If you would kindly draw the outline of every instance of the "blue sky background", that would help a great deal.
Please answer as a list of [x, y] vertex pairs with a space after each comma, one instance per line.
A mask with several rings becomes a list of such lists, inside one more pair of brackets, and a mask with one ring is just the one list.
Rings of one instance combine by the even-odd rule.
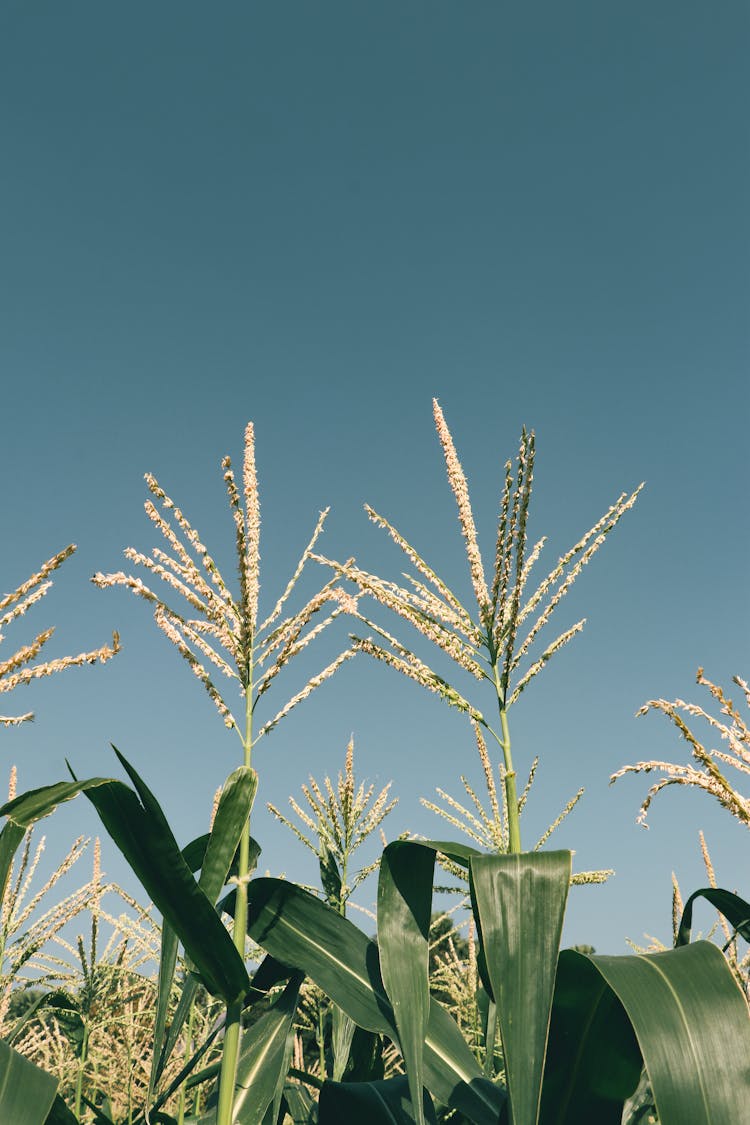
[[[608, 886], [573, 891], [565, 937], [616, 953], [647, 932], [669, 939], [672, 870], [686, 891], [704, 883], [696, 833], [704, 827], [722, 884], [747, 893], [747, 833], [703, 795], [671, 790], [654, 806], [648, 833], [634, 823], [646, 779], [607, 783], [616, 768], [642, 758], [686, 759], [686, 749], [663, 718], [632, 716], [650, 696], [703, 700], [693, 681], [699, 663], [718, 682], [747, 673], [747, 468], [750, 148], [747, 135], [749, 10], [745, 3], [444, 3], [98, 3], [77, 1], [0, 6], [0, 450], [3, 590], [13, 588], [68, 541], [80, 545], [44, 603], [6, 636], [8, 654], [50, 622], [58, 625], [51, 656], [96, 646], [119, 628], [124, 652], [104, 669], [82, 669], [3, 698], [3, 711], [36, 709], [36, 723], [0, 734], [6, 766], [17, 761], [23, 789], [62, 778], [67, 755], [80, 775], [112, 772], [112, 740], [153, 785], [182, 841], [205, 829], [213, 792], [236, 762], [238, 746], [143, 606], [123, 591], [99, 592], [87, 582], [94, 570], [120, 570], [122, 547], [157, 545], [142, 510], [148, 469], [186, 511], [227, 573], [233, 573], [232, 538], [218, 463], [227, 451], [239, 462], [246, 419], [255, 421], [262, 508], [262, 596], [271, 608], [323, 507], [333, 505], [322, 550], [397, 579], [400, 554], [363, 516], [364, 500], [388, 516], [458, 590], [469, 590], [458, 527], [431, 418], [431, 396], [439, 398], [464, 463], [485, 553], [491, 559], [503, 460], [514, 454], [522, 424], [536, 429], [538, 456], [530, 535], [549, 534], [548, 569], [624, 488], [648, 486], [558, 613], [560, 629], [585, 614], [588, 627], [535, 682], [512, 713], [515, 756], [521, 774], [537, 752], [542, 760], [524, 826], [530, 844], [582, 783], [588, 792], [555, 840], [576, 850], [576, 868], [615, 867]], [[417, 801], [439, 785], [458, 795], [460, 772], [482, 782], [465, 719], [361, 656], [274, 732], [256, 755], [262, 781], [254, 830], [264, 847], [262, 867], [311, 880], [315, 871], [297, 843], [264, 813], [266, 799], [282, 805], [310, 774], [335, 773], [354, 731], [358, 772], [400, 797], [388, 831], [445, 832]], [[47, 823], [51, 854], [78, 832], [96, 832], [93, 810], [81, 800]], [[345, 643], [345, 627], [283, 681], [288, 695]], [[113, 847], [104, 867], [133, 889]]]

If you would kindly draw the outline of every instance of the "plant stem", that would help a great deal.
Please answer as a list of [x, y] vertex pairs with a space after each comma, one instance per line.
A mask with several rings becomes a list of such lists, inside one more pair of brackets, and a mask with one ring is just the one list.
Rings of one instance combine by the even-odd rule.
[[74, 1111], [77, 1120], [80, 1116], [82, 1095], [83, 1074], [86, 1063], [89, 1033], [88, 1022], [84, 1022], [82, 1045], [75, 1090]]
[[[242, 998], [227, 1006], [218, 1100], [216, 1125], [232, 1125], [234, 1093], [240, 1048], [241, 1024], [243, 1002]], [[240, 836], [237, 889], [235, 900], [233, 935], [235, 947], [244, 961], [245, 954], [247, 919], [247, 883], [250, 859], [250, 820], [249, 816]], [[243, 750], [244, 766], [252, 767], [252, 721], [253, 701], [252, 696], [253, 668], [252, 655], [249, 655], [246, 667], [245, 700], [246, 708]]]
[[502, 742], [505, 767], [505, 788], [508, 812], [509, 853], [518, 853], [522, 852], [520, 832], [520, 821], [516, 785], [516, 775], [512, 761], [510, 736], [506, 710], [501, 705], [500, 714], [503, 738]]
[[520, 818], [519, 814], [516, 784], [516, 775], [513, 765], [511, 750], [511, 742], [504, 696], [500, 680], [500, 676], [496, 660], [492, 664], [501, 724], [502, 738], [498, 740], [502, 748], [504, 760], [505, 774], [505, 790], [507, 806], [508, 828], [508, 853], [518, 853], [522, 852], [520, 832]]

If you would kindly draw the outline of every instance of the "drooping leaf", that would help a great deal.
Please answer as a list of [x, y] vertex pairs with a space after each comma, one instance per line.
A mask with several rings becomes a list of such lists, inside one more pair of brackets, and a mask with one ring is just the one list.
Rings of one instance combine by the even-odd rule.
[[430, 1007], [429, 974], [429, 932], [435, 859], [435, 850], [410, 841], [394, 841], [385, 848], [380, 861], [378, 891], [378, 942], [383, 979], [393, 1010], [417, 1125], [424, 1125], [422, 1103], [424, 1046]]
[[11, 1122], [15, 1125], [42, 1125], [52, 1110], [56, 1097], [58, 1082], [56, 1078], [35, 1065], [0, 1039], [0, 1122]]
[[[274, 956], [303, 971], [362, 1028], [387, 1035], [399, 1043], [393, 1012], [382, 982], [377, 946], [350, 922], [321, 901], [292, 883], [277, 879], [261, 878], [252, 881], [248, 887], [248, 931], [253, 939]], [[478, 1066], [456, 1023], [434, 1000], [431, 1004], [424, 1050], [425, 1084], [438, 1100], [462, 1113], [477, 1125], [495, 1125], [504, 1100], [503, 1091], [484, 1080]]]
[[103, 823], [167, 923], [175, 931], [209, 991], [229, 1002], [244, 994], [249, 982], [244, 964], [213, 906], [193, 878], [156, 799], [128, 761], [115, 749], [116, 754], [133, 781], [138, 795], [120, 781], [102, 778], [61, 782], [25, 793], [6, 803], [0, 810], [14, 824], [24, 829], [54, 811], [57, 805], [83, 792], [95, 807]]
[[744, 998], [721, 952], [711, 943], [702, 941], [663, 952], [617, 957], [594, 955], [589, 959], [618, 996], [634, 1028], [651, 1083], [661, 1125], [736, 1125], [747, 1118], [750, 1083], [750, 1018]]
[[[355, 1122], [359, 1125], [416, 1125], [419, 1119], [415, 1113], [409, 1092], [409, 1084], [405, 1075], [378, 1082], [342, 1083], [326, 1081], [321, 1090], [318, 1108], [318, 1125], [340, 1125], [344, 1122]], [[426, 1091], [423, 1095], [423, 1102], [421, 1119], [432, 1125], [438, 1125], [434, 1107]]]
[[620, 1125], [624, 1101], [636, 1090], [642, 1067], [641, 1053], [631, 1023], [620, 1001], [588, 957], [573, 950], [563, 950], [559, 956], [544, 1076], [540, 1125], [578, 1125], [582, 1122], [594, 1122], [598, 1125]]
[[536, 1125], [539, 1113], [545, 1054], [562, 926], [571, 873], [571, 854], [568, 850], [471, 857], [470, 866], [472, 897], [500, 1025], [509, 1098], [514, 1125]]
[[750, 942], [750, 903], [731, 892], [718, 888], [709, 887], [700, 889], [690, 895], [684, 907], [675, 945], [680, 946], [690, 943], [693, 907], [695, 899], [704, 898], [721, 913], [746, 942]]
[[245, 966], [212, 903], [197, 883], [184, 859], [158, 802], [134, 769], [117, 750], [118, 757], [136, 787], [137, 795], [120, 781], [110, 780], [84, 790], [107, 830], [127, 860], [156, 907], [173, 930], [209, 991], [229, 1003], [244, 995], [249, 984]]

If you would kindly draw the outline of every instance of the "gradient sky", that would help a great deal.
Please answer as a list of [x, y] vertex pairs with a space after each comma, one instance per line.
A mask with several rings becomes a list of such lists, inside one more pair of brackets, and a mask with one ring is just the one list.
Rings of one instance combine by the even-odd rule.
[[[672, 870], [686, 892], [705, 883], [696, 834], [705, 829], [721, 883], [747, 894], [747, 833], [704, 795], [671, 790], [654, 805], [649, 832], [634, 823], [647, 780], [607, 781], [620, 765], [652, 756], [687, 761], [686, 748], [662, 717], [633, 718], [650, 697], [705, 699], [693, 682], [699, 664], [718, 682], [749, 672], [746, 514], [750, 264], [750, 151], [747, 122], [750, 10], [745, 2], [465, 2], [178, 3], [4, 2], [0, 7], [0, 471], [2, 475], [2, 589], [12, 589], [68, 541], [80, 545], [42, 606], [7, 633], [8, 653], [54, 622], [53, 656], [99, 645], [118, 627], [124, 652], [105, 669], [82, 669], [3, 698], [3, 711], [36, 709], [36, 723], [0, 734], [6, 766], [18, 763], [22, 789], [61, 779], [67, 755], [80, 776], [113, 772], [113, 741], [156, 790], [182, 843], [205, 828], [214, 790], [237, 761], [238, 745], [142, 605], [123, 591], [97, 591], [87, 581], [93, 571], [121, 569], [123, 547], [157, 544], [142, 510], [144, 471], [154, 471], [231, 575], [232, 537], [218, 462], [227, 451], [239, 462], [245, 421], [255, 420], [262, 509], [262, 597], [272, 606], [324, 505], [333, 505], [322, 550], [398, 579], [400, 554], [363, 516], [363, 501], [384, 512], [459, 591], [469, 589], [456, 516], [431, 418], [431, 397], [438, 396], [466, 469], [485, 555], [491, 558], [502, 469], [524, 424], [536, 430], [538, 454], [530, 536], [549, 535], [546, 571], [623, 489], [648, 486], [559, 611], [559, 629], [586, 615], [588, 626], [531, 687], [511, 715], [518, 773], [542, 759], [522, 829], [531, 844], [581, 784], [587, 794], [554, 840], [576, 850], [575, 868], [615, 867], [609, 885], [572, 891], [565, 938], [617, 953], [646, 932], [669, 940]], [[298, 844], [264, 812], [266, 799], [282, 805], [310, 774], [336, 773], [353, 731], [359, 773], [400, 797], [387, 831], [446, 835], [441, 823], [418, 804], [439, 785], [458, 795], [461, 773], [482, 782], [465, 718], [361, 656], [274, 732], [256, 754], [262, 783], [254, 824], [266, 870], [312, 881], [315, 869]], [[52, 856], [78, 832], [96, 833], [94, 813], [82, 798], [46, 823]], [[345, 643], [345, 627], [284, 682], [289, 695]], [[105, 870], [134, 889], [114, 847], [106, 848]]]

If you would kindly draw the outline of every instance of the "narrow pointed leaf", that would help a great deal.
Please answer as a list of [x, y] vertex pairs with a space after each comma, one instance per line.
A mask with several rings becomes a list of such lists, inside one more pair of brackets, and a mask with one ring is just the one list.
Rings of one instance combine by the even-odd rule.
[[536, 1125], [539, 1113], [545, 1054], [562, 926], [571, 873], [571, 853], [565, 850], [529, 853], [479, 856], [470, 860], [472, 894], [501, 1032], [510, 1105], [514, 1125]]
[[356, 1026], [355, 1022], [335, 1003], [332, 1007], [332, 1019], [331, 1042], [333, 1057], [333, 1079], [337, 1082], [341, 1080], [345, 1072], [349, 1059], [351, 1047]]
[[629, 1019], [620, 1001], [588, 957], [573, 950], [563, 950], [559, 956], [545, 1068], [540, 1125], [576, 1125], [589, 1121], [601, 1125], [620, 1125], [624, 1101], [632, 1095], [638, 1084], [643, 1064], [639, 1046]]
[[378, 1082], [347, 1083], [325, 1082], [321, 1090], [318, 1109], [318, 1125], [339, 1125], [343, 1122], [356, 1121], [358, 1125], [415, 1125], [419, 1120], [438, 1125], [434, 1107], [428, 1094], [424, 1092], [421, 1116], [415, 1114], [409, 1091], [409, 1084], [405, 1075]]
[[[382, 980], [377, 946], [350, 922], [318, 899], [291, 883], [279, 879], [259, 878], [248, 885], [248, 931], [253, 939], [274, 956], [304, 972], [362, 1028], [387, 1035], [398, 1044], [398, 1037], [393, 1014]], [[431, 1004], [424, 1051], [425, 1084], [438, 1100], [462, 1113], [476, 1125], [496, 1125], [504, 1100], [504, 1092], [485, 1080], [456, 1023], [434, 1000]]]
[[435, 859], [434, 849], [409, 841], [395, 841], [387, 846], [382, 853], [379, 872], [377, 921], [381, 966], [384, 984], [392, 1006], [409, 1085], [417, 1125], [424, 1125], [422, 1102], [424, 1044], [430, 1008], [429, 975], [429, 931]]
[[747, 1119], [750, 1082], [750, 1018], [744, 998], [720, 950], [711, 943], [703, 941], [659, 953], [620, 957], [592, 956], [590, 960], [620, 999], [634, 1028], [651, 1083], [661, 1125], [734, 1125]]
[[302, 976], [298, 975], [291, 979], [285, 990], [270, 1010], [251, 1028], [243, 1033], [242, 1048], [238, 1064], [233, 1114], [236, 1125], [260, 1125], [267, 1109], [280, 1089], [288, 1068], [288, 1039], [296, 1009]]
[[199, 884], [211, 902], [215, 903], [227, 879], [235, 852], [239, 844], [242, 831], [249, 819], [257, 789], [258, 776], [255, 770], [246, 766], [239, 766], [227, 779], [223, 787], [201, 870]]
[[156, 799], [130, 764], [117, 752], [118, 756], [137, 788], [138, 796], [120, 781], [106, 781], [84, 790], [86, 795], [96, 809], [102, 822], [138, 877], [152, 901], [174, 931], [209, 991], [229, 1003], [243, 995], [250, 984], [244, 964], [212, 903], [195, 881]]
[[57, 1079], [35, 1065], [0, 1039], [0, 1121], [21, 1125], [41, 1125], [49, 1114], [55, 1101], [58, 1084]]
[[93, 778], [83, 781], [61, 782], [25, 792], [0, 807], [0, 816], [5, 815], [11, 822], [24, 828], [28, 828], [39, 820], [54, 812], [58, 805], [71, 799], [89, 788], [103, 784], [109, 779]]
[[750, 942], [750, 903], [731, 892], [718, 888], [709, 887], [700, 889], [690, 895], [684, 907], [675, 945], [679, 947], [690, 942], [693, 907], [696, 898], [704, 898], [721, 913], [746, 942]]
[[8, 820], [0, 833], [0, 903], [3, 900], [7, 886], [14, 857], [20, 844], [23, 841], [27, 828]]

